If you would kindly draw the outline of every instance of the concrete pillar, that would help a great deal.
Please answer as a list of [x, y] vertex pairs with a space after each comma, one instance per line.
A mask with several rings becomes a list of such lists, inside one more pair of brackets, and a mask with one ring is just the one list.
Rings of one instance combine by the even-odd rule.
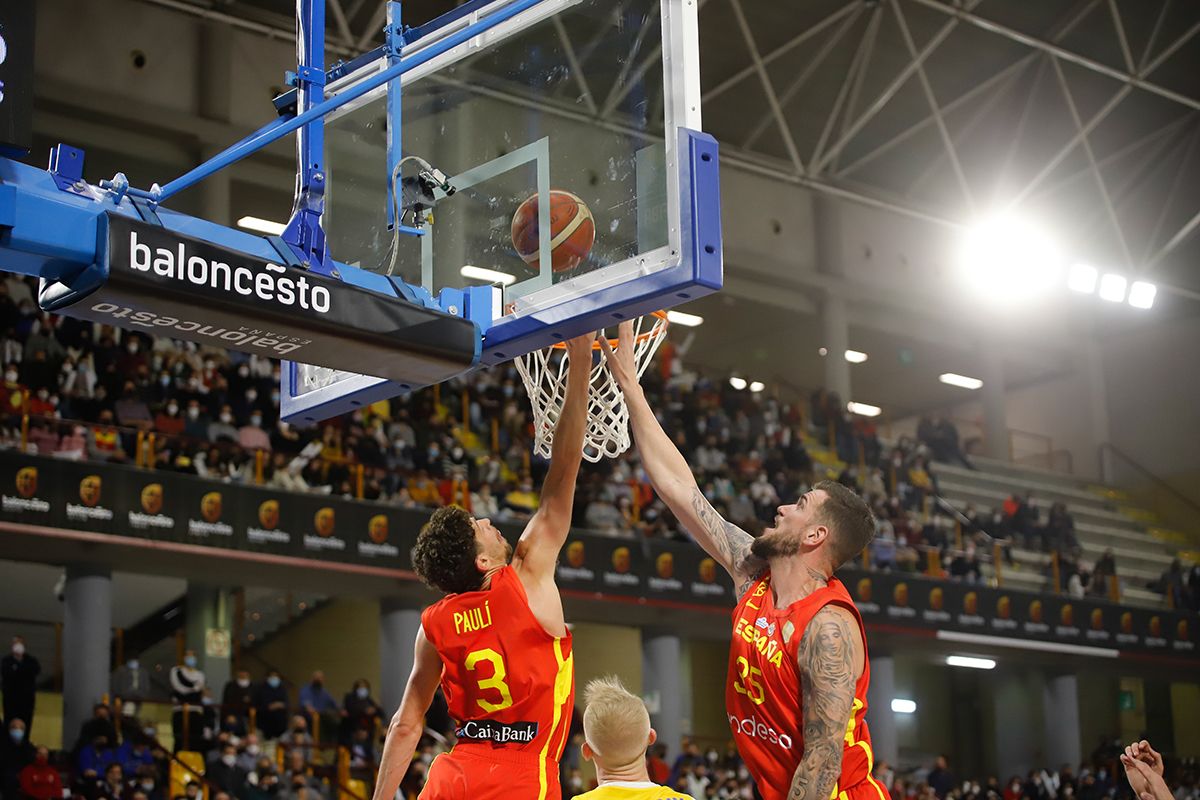
[[850, 372], [850, 364], [845, 359], [845, 353], [849, 345], [849, 330], [847, 310], [845, 300], [840, 296], [828, 293], [821, 304], [821, 319], [823, 334], [823, 345], [828, 351], [824, 359], [825, 388], [829, 391], [837, 393], [843, 405], [853, 399]]
[[1026, 775], [1031, 768], [1045, 766], [1041, 757], [1041, 742], [1038, 733], [1042, 727], [1038, 721], [1037, 696], [1030, 692], [1024, 675], [1016, 670], [996, 669], [993, 680], [989, 682], [993, 711], [996, 773], [1002, 776]]
[[[187, 589], [187, 619], [185, 630], [187, 647], [196, 651], [199, 669], [205, 673], [206, 686], [211, 689], [215, 701], [220, 702], [222, 689], [230, 679], [232, 671], [232, 595], [228, 590], [211, 585], [189, 582]], [[215, 649], [223, 640], [229, 643], [229, 648], [225, 650]], [[213, 635], [213, 642], [209, 642], [210, 631]], [[214, 645], [214, 649], [210, 651], [208, 644]]]
[[[821, 305], [822, 345], [828, 350], [824, 364], [826, 390], [837, 393], [843, 404], [853, 399], [851, 393], [850, 364], [843, 359], [849, 343], [847, 306], [844, 298], [833, 291], [828, 291]], [[843, 278], [845, 273], [843, 238], [842, 201], [825, 195], [815, 195], [813, 199], [814, 230], [818, 272], [834, 278]]]
[[421, 625], [420, 611], [401, 601], [388, 598], [380, 601], [380, 641], [379, 645], [381, 669], [380, 676], [379, 699], [389, 716], [399, 707], [413, 662], [416, 637]]
[[1083, 362], [1086, 376], [1089, 401], [1089, 418], [1091, 438], [1099, 453], [1099, 462], [1098, 467], [1100, 480], [1109, 484], [1115, 480], [1111, 453], [1106, 449], [1100, 449], [1101, 445], [1111, 442], [1111, 434], [1107, 398], [1107, 386], [1103, 362], [1103, 356], [1099, 343], [1089, 339], [1086, 345]]
[[681, 642], [679, 636], [654, 634], [643, 631], [642, 645], [643, 661], [643, 695], [650, 699], [652, 727], [656, 730], [659, 741], [667, 746], [670, 759], [679, 754], [679, 747], [683, 736], [684, 696], [691, 693], [690, 685], [685, 686]]
[[998, 349], [992, 342], [982, 342], [979, 348], [979, 359], [983, 384], [981, 394], [984, 420], [985, 454], [993, 459], [1010, 460], [1009, 438], [1005, 405], [1005, 377], [1002, 357]]
[[876, 763], [885, 762], [893, 766], [898, 762], [898, 741], [895, 716], [891, 708], [891, 700], [896, 697], [895, 686], [895, 660], [891, 655], [873, 655], [870, 662], [871, 678], [868, 691], [866, 720], [871, 736], [873, 750]]
[[1082, 750], [1077, 678], [1074, 674], [1049, 677], [1043, 687], [1044, 747], [1047, 768], [1055, 769], [1064, 764], [1078, 765], [1082, 760]]
[[83, 722], [91, 716], [93, 704], [100, 701], [109, 688], [112, 611], [111, 572], [109, 568], [92, 565], [68, 565], [66, 573], [63, 637], [63, 742], [73, 742]]

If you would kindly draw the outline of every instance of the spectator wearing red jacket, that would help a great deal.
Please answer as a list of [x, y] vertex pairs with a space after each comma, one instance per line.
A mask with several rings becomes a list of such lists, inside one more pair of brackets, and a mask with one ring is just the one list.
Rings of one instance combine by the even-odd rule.
[[49, 763], [49, 750], [42, 745], [37, 748], [34, 761], [23, 768], [19, 774], [19, 783], [22, 794], [35, 800], [50, 800], [63, 797], [63, 788], [59, 771]]

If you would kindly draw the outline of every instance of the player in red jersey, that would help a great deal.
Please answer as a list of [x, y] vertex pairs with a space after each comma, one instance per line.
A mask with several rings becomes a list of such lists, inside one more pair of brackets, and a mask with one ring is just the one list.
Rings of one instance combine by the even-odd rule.
[[580, 466], [594, 334], [568, 341], [569, 371], [564, 407], [555, 431], [550, 466], [543, 487], [540, 506], [520, 538], [515, 552], [488, 519], [475, 519], [461, 507], [440, 508], [421, 531], [413, 555], [414, 568], [425, 582], [447, 595], [424, 611], [416, 641], [413, 666], [403, 699], [389, 726], [373, 800], [393, 800], [422, 734], [425, 715], [439, 682], [458, 730], [455, 749], [434, 759], [421, 797], [430, 800], [488, 800], [504, 798], [561, 799], [558, 762], [565, 745], [573, 711], [573, 664], [571, 641], [554, 575], [557, 558], [569, 530], [577, 474]]
[[876, 529], [870, 509], [862, 499], [840, 484], [824, 480], [792, 504], [779, 506], [774, 526], [756, 538], [721, 517], [701, 492], [686, 461], [660, 426], [640, 387], [632, 357], [632, 329], [623, 323], [617, 351], [606, 350], [610, 368], [626, 398], [632, 429], [645, 469], [657, 492], [691, 535], [733, 578], [739, 599], [735, 614], [726, 693], [727, 712], [734, 738], [763, 800], [888, 800], [886, 792], [872, 779], [873, 757], [865, 718], [869, 668], [864, 627], [847, 590], [833, 575], [839, 566], [858, 555], [869, 543]]

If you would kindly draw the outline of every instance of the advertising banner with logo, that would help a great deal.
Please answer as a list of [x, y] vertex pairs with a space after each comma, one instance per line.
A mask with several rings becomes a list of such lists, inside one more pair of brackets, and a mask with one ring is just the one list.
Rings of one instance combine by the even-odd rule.
[[1196, 657], [1196, 615], [1166, 610], [1129, 608], [1098, 600], [1039, 594], [929, 579], [919, 575], [841, 570], [837, 576], [846, 584], [868, 626], [872, 623], [1018, 638], [1085, 646]]
[[[213, 482], [191, 476], [98, 463], [70, 462], [0, 450], [0, 521], [334, 562], [411, 570], [411, 550], [429, 512], [317, 494], [296, 494], [259, 487]], [[875, 573], [850, 568], [839, 572], [868, 625], [886, 625], [894, 629], [950, 631], [1196, 658], [1197, 615], [1181, 612], [1123, 607], [1105, 601], [1038, 594], [930, 579], [917, 574]], [[558, 586], [567, 591], [732, 610], [735, 600], [731, 581], [718, 564], [691, 542], [617, 538], [571, 532], [557, 568]], [[514, 544], [523, 527], [505, 523], [502, 530]]]

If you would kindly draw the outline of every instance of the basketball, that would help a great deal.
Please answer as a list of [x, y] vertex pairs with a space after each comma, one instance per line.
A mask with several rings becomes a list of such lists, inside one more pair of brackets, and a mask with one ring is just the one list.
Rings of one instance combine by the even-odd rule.
[[[583, 262], [591, 250], [595, 239], [595, 221], [588, 207], [577, 195], [561, 190], [550, 190], [551, 267], [555, 273], [571, 270]], [[538, 195], [534, 194], [521, 203], [513, 217], [511, 228], [511, 235], [514, 247], [522, 259], [534, 270], [540, 270], [539, 254]]]

